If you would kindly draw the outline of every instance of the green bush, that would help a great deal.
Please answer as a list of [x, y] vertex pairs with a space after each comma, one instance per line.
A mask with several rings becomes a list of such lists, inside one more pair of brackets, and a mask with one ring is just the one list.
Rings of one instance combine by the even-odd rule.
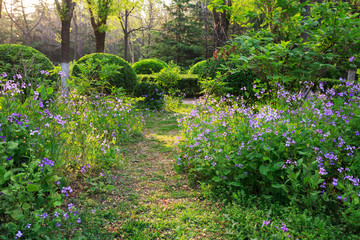
[[[203, 92], [207, 92], [212, 88], [213, 84], [216, 84], [211, 93], [218, 96], [221, 95], [229, 94], [233, 95], [237, 97], [243, 97], [247, 102], [252, 101], [256, 99], [255, 93], [253, 90], [253, 86], [255, 81], [257, 77], [251, 69], [241, 70], [236, 71], [228, 72], [223, 67], [226, 63], [224, 59], [221, 58], [217, 59], [211, 59], [204, 63], [204, 66], [199, 74], [199, 77], [202, 78], [201, 83], [201, 87]], [[216, 81], [217, 77], [221, 77], [221, 79]]]
[[155, 59], [146, 59], [144, 60], [140, 60], [140, 61], [133, 64], [133, 68], [136, 73], [139, 74], [149, 74], [156, 73], [160, 72], [163, 68], [167, 67], [167, 64], [163, 61]]
[[173, 90], [176, 86], [177, 83], [180, 79], [180, 67], [174, 63], [172, 62], [170, 62], [168, 66], [160, 71], [156, 76], [156, 81], [159, 85], [163, 87], [165, 91], [169, 91]]
[[[30, 83], [33, 87], [33, 89], [36, 89], [38, 84], [50, 83], [52, 80], [50, 79], [56, 79], [56, 77], [47, 76], [52, 73], [54, 66], [50, 60], [43, 54], [35, 49], [27, 46], [20, 45], [4, 44], [0, 44], [0, 74], [5, 72], [8, 76], [10, 78], [15, 75], [16, 76], [14, 80], [17, 81], [28, 84]], [[38, 73], [46, 73], [41, 75]], [[16, 74], [20, 75], [18, 76]]]
[[138, 75], [138, 78], [140, 82], [155, 82], [156, 76], [157, 75], [151, 74], [140, 74], [142, 75]]
[[[188, 97], [192, 97], [199, 96], [201, 91], [199, 80], [198, 76], [195, 74], [180, 74], [179, 77], [180, 77], [176, 84], [175, 89], [177, 89], [179, 92]], [[141, 82], [155, 82], [156, 76], [157, 75], [147, 75], [143, 74], [145, 75], [138, 75], [138, 79], [139, 78]]]
[[73, 67], [72, 75], [77, 78], [76, 84], [81, 86], [85, 89], [87, 93], [91, 93], [94, 91], [99, 92], [110, 93], [112, 87], [119, 88], [123, 88], [127, 94], [131, 94], [137, 82], [137, 78], [135, 73], [131, 66], [123, 59], [115, 55], [102, 53], [96, 53], [87, 55], [77, 61]]
[[202, 60], [204, 61], [201, 61], [197, 63], [190, 68], [188, 72], [188, 74], [201, 74], [204, 69], [205, 68], [207, 64], [206, 65], [207, 61], [206, 60]]
[[192, 97], [199, 96], [201, 91], [199, 80], [198, 76], [193, 74], [193, 75], [188, 74], [186, 75], [180, 75], [180, 78], [178, 82], [177, 81], [176, 90], [177, 88], [180, 92], [181, 93], [188, 97]]
[[164, 96], [162, 92], [161, 88], [158, 84], [154, 83], [144, 82], [140, 82], [135, 86], [134, 91], [134, 96], [137, 97], [144, 97], [143, 101], [139, 102], [140, 106], [151, 109], [156, 109], [158, 110], [162, 108], [164, 104]]

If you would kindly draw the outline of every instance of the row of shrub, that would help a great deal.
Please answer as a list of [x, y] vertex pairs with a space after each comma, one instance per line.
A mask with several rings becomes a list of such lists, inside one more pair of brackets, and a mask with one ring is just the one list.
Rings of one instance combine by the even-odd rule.
[[[159, 83], [159, 78], [163, 78], [161, 86], [153, 86], [156, 88], [160, 88], [164, 91], [175, 88], [177, 92], [190, 97], [202, 94], [211, 94], [219, 96], [229, 94], [240, 97], [249, 102], [257, 100], [257, 94], [253, 90], [254, 85], [264, 86], [264, 81], [258, 80], [261, 78], [250, 69], [234, 71], [223, 66], [228, 65], [224, 58], [217, 58], [199, 62], [190, 68], [188, 75], [179, 75], [180, 70], [171, 70], [178, 68], [175, 66], [170, 66], [162, 61], [154, 59], [148, 59], [137, 62], [132, 67], [123, 59], [115, 55], [95, 53], [85, 56], [76, 62], [72, 69], [73, 83], [79, 87], [80, 93], [91, 94], [98, 92], [109, 94], [115, 90], [121, 88], [128, 94], [132, 94], [137, 83], [146, 81], [154, 84]], [[17, 80], [26, 84], [34, 86], [41, 84], [49, 85], [53, 82], [60, 70], [59, 68], [55, 68], [51, 62], [44, 55], [32, 48], [20, 45], [6, 45], [0, 45], [0, 72], [19, 74], [22, 79]], [[144, 87], [140, 86], [135, 93], [135, 96], [140, 97], [145, 94], [147, 96], [153, 93], [144, 93]], [[329, 79], [322, 80], [329, 84], [324, 85], [331, 87], [335, 84], [339, 84], [339, 80]], [[140, 74], [140, 79], [137, 78], [135, 73]], [[39, 72], [43, 72], [41, 76], [36, 75]], [[145, 102], [150, 102], [152, 98], [145, 100]], [[174, 79], [178, 79], [175, 83], [171, 83]], [[138, 95], [140, 87], [142, 94]], [[157, 99], [162, 98], [158, 95]]]
[[[200, 95], [201, 91], [198, 75], [194, 74], [179, 74], [179, 79], [176, 84], [175, 88], [177, 89], [186, 96], [191, 97], [195, 97]], [[144, 74], [145, 75], [138, 75], [138, 79], [139, 78], [141, 82], [156, 82], [156, 79], [157, 75], [153, 74], [148, 75]]]

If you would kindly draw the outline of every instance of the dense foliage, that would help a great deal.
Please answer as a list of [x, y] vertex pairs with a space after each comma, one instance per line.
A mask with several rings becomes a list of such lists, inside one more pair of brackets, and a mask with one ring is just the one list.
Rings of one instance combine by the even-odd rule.
[[140, 61], [133, 64], [133, 68], [136, 74], [151, 74], [160, 72], [161, 70], [167, 66], [168, 65], [164, 62], [160, 60], [154, 59], [143, 59], [145, 60], [140, 60]]
[[189, 116], [179, 121], [182, 128], [182, 136], [179, 147], [181, 151], [177, 164], [177, 168], [191, 172], [195, 179], [217, 188], [241, 189], [283, 202], [290, 201], [308, 209], [324, 208], [332, 212], [339, 212], [338, 222], [346, 225], [351, 229], [359, 229], [359, 199], [360, 195], [359, 180], [359, 158], [358, 143], [360, 139], [359, 129], [360, 85], [350, 82], [342, 82], [342, 91], [337, 92], [333, 89], [324, 90], [320, 83], [321, 95], [307, 102], [303, 102], [304, 94], [291, 94], [281, 86], [276, 93], [279, 99], [278, 105], [260, 105], [256, 109], [245, 106], [242, 102], [224, 98], [219, 102], [214, 99], [209, 106], [198, 105]]
[[[54, 66], [51, 62], [46, 56], [35, 49], [30, 47], [21, 45], [5, 44], [0, 44], [0, 74], [5, 73], [9, 74], [13, 74], [17, 77], [14, 80], [17, 82], [22, 83], [28, 86], [31, 85], [35, 90], [38, 84], [44, 84], [52, 82], [52, 79], [55, 79], [55, 76], [50, 78], [49, 75], [53, 73]], [[43, 74], [39, 75], [40, 71]]]
[[105, 98], [97, 94], [91, 99], [86, 99], [79, 97], [68, 99], [59, 98], [58, 94], [54, 93], [52, 88], [47, 88], [42, 85], [33, 91], [24, 103], [19, 99], [25, 90], [22, 85], [4, 74], [0, 78], [1, 82], [0, 103], [0, 117], [1, 121], [0, 130], [0, 151], [2, 155], [0, 159], [0, 198], [1, 202], [0, 215], [1, 221], [0, 225], [1, 239], [14, 238], [15, 234], [28, 238], [53, 237], [54, 231], [66, 238], [75, 239], [75, 235], [79, 233], [76, 229], [81, 228], [81, 222], [85, 220], [79, 206], [69, 202], [65, 203], [68, 196], [74, 194], [70, 185], [73, 179], [86, 177], [90, 172], [95, 173], [114, 167], [121, 159], [119, 144], [125, 142], [142, 135], [143, 121], [142, 115], [134, 110], [134, 100], [126, 98]]
[[206, 62], [208, 61], [204, 60], [202, 61], [201, 61], [195, 64], [189, 69], [188, 74], [197, 74], [201, 75], [203, 71], [206, 66]]
[[126, 61], [119, 57], [111, 54], [97, 53], [87, 55], [77, 61], [73, 67], [72, 75], [77, 78], [76, 84], [84, 86], [90, 94], [98, 92], [103, 93], [110, 93], [112, 88], [123, 88], [127, 94], [131, 94], [136, 84], [137, 80], [136, 74], [130, 65]]
[[151, 82], [139, 82], [135, 87], [134, 92], [134, 96], [137, 97], [143, 97], [144, 99], [143, 101], [139, 102], [140, 106], [151, 109], [154, 109], [161, 110], [164, 104], [164, 95], [162, 91], [160, 86], [158, 84]]
[[[183, 95], [187, 97], [191, 97], [200, 96], [201, 88], [200, 89], [200, 84], [198, 76], [194, 74], [179, 74], [179, 79], [176, 84], [174, 88], [177, 91]], [[156, 80], [157, 75], [153, 74], [154, 75], [138, 75], [142, 82], [155, 82]]]
[[[234, 74], [238, 72], [251, 70], [256, 76], [256, 84], [260, 89], [264, 89], [269, 97], [279, 89], [279, 84], [291, 92], [304, 91], [306, 87], [303, 83], [310, 80], [317, 86], [322, 78], [347, 78], [347, 70], [355, 68], [358, 64], [358, 58], [360, 33], [355, 26], [360, 26], [360, 21], [356, 14], [350, 15], [351, 9], [347, 3], [325, 3], [312, 6], [312, 18], [305, 21], [305, 24], [299, 24], [298, 15], [290, 15], [289, 21], [295, 24], [290, 28], [286, 28], [283, 22], [281, 35], [277, 32], [270, 32], [265, 29], [251, 34], [238, 36], [231, 41], [220, 51], [218, 56], [222, 72]], [[301, 5], [294, 7], [295, 13], [301, 10]], [[307, 37], [305, 42], [303, 35], [299, 33], [306, 33]]]

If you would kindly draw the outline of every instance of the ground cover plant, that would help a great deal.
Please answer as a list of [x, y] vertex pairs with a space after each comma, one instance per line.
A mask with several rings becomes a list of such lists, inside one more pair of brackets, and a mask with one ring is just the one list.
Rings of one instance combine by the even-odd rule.
[[292, 94], [279, 85], [278, 98], [276, 103], [248, 107], [242, 100], [223, 97], [219, 101], [212, 99], [208, 105], [198, 104], [188, 117], [178, 120], [183, 132], [178, 148], [180, 153], [175, 167], [190, 173], [193, 179], [201, 182], [203, 186], [218, 191], [226, 197], [230, 197], [240, 191], [264, 197], [272, 201], [277, 201], [285, 205], [289, 203], [312, 212], [322, 211], [330, 213], [332, 224], [341, 226], [343, 232], [359, 235], [359, 200], [360, 196], [359, 179], [359, 156], [358, 143], [360, 139], [359, 128], [359, 96], [360, 86], [354, 82], [343, 82], [338, 91], [331, 89], [325, 90], [320, 83], [320, 96], [312, 97], [310, 101], [305, 101], [304, 93]]
[[[0, 132], [1, 139], [0, 192], [1, 206], [0, 215], [1, 221], [0, 230], [1, 239], [19, 237], [35, 239], [54, 236], [55, 231], [59, 238], [72, 239], [78, 234], [79, 224], [85, 220], [80, 206], [66, 200], [73, 194], [72, 182], [83, 177], [88, 173], [105, 171], [115, 166], [122, 160], [121, 153], [121, 144], [142, 136], [144, 116], [135, 109], [136, 100], [120, 96], [108, 97], [94, 94], [91, 99], [76, 95], [70, 98], [62, 98], [50, 87], [39, 85], [32, 91], [30, 96], [24, 101], [23, 96], [26, 87], [19, 81], [19, 77], [14, 81], [10, 74], [2, 73], [1, 77], [0, 116], [1, 121]], [[103, 185], [105, 189], [113, 189], [112, 184]], [[45, 70], [42, 74], [47, 75]]]

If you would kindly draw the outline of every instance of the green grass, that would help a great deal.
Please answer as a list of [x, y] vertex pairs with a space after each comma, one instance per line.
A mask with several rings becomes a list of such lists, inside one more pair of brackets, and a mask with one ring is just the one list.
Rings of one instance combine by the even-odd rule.
[[[78, 234], [86, 239], [237, 239], [352, 239], [351, 232], [347, 236], [341, 235], [341, 225], [337, 228], [331, 225], [331, 221], [320, 211], [316, 213], [305, 212], [293, 207], [267, 202], [266, 197], [250, 196], [242, 192], [234, 195], [230, 201], [220, 198], [221, 189], [216, 190], [188, 182], [188, 175], [175, 173], [173, 169], [174, 158], [172, 150], [178, 133], [177, 118], [188, 111], [189, 106], [184, 107], [180, 105], [171, 112], [159, 112], [149, 120], [144, 138], [123, 147], [122, 155], [124, 159], [122, 163], [95, 181], [79, 179], [76, 197], [71, 201], [80, 206], [83, 217], [84, 226]], [[289, 232], [281, 230], [282, 222], [288, 226]], [[263, 221], [272, 220], [268, 226], [262, 226]], [[115, 188], [110, 191], [105, 187], [112, 184]], [[96, 186], [89, 184], [96, 181]], [[94, 209], [96, 214], [91, 214]]]

